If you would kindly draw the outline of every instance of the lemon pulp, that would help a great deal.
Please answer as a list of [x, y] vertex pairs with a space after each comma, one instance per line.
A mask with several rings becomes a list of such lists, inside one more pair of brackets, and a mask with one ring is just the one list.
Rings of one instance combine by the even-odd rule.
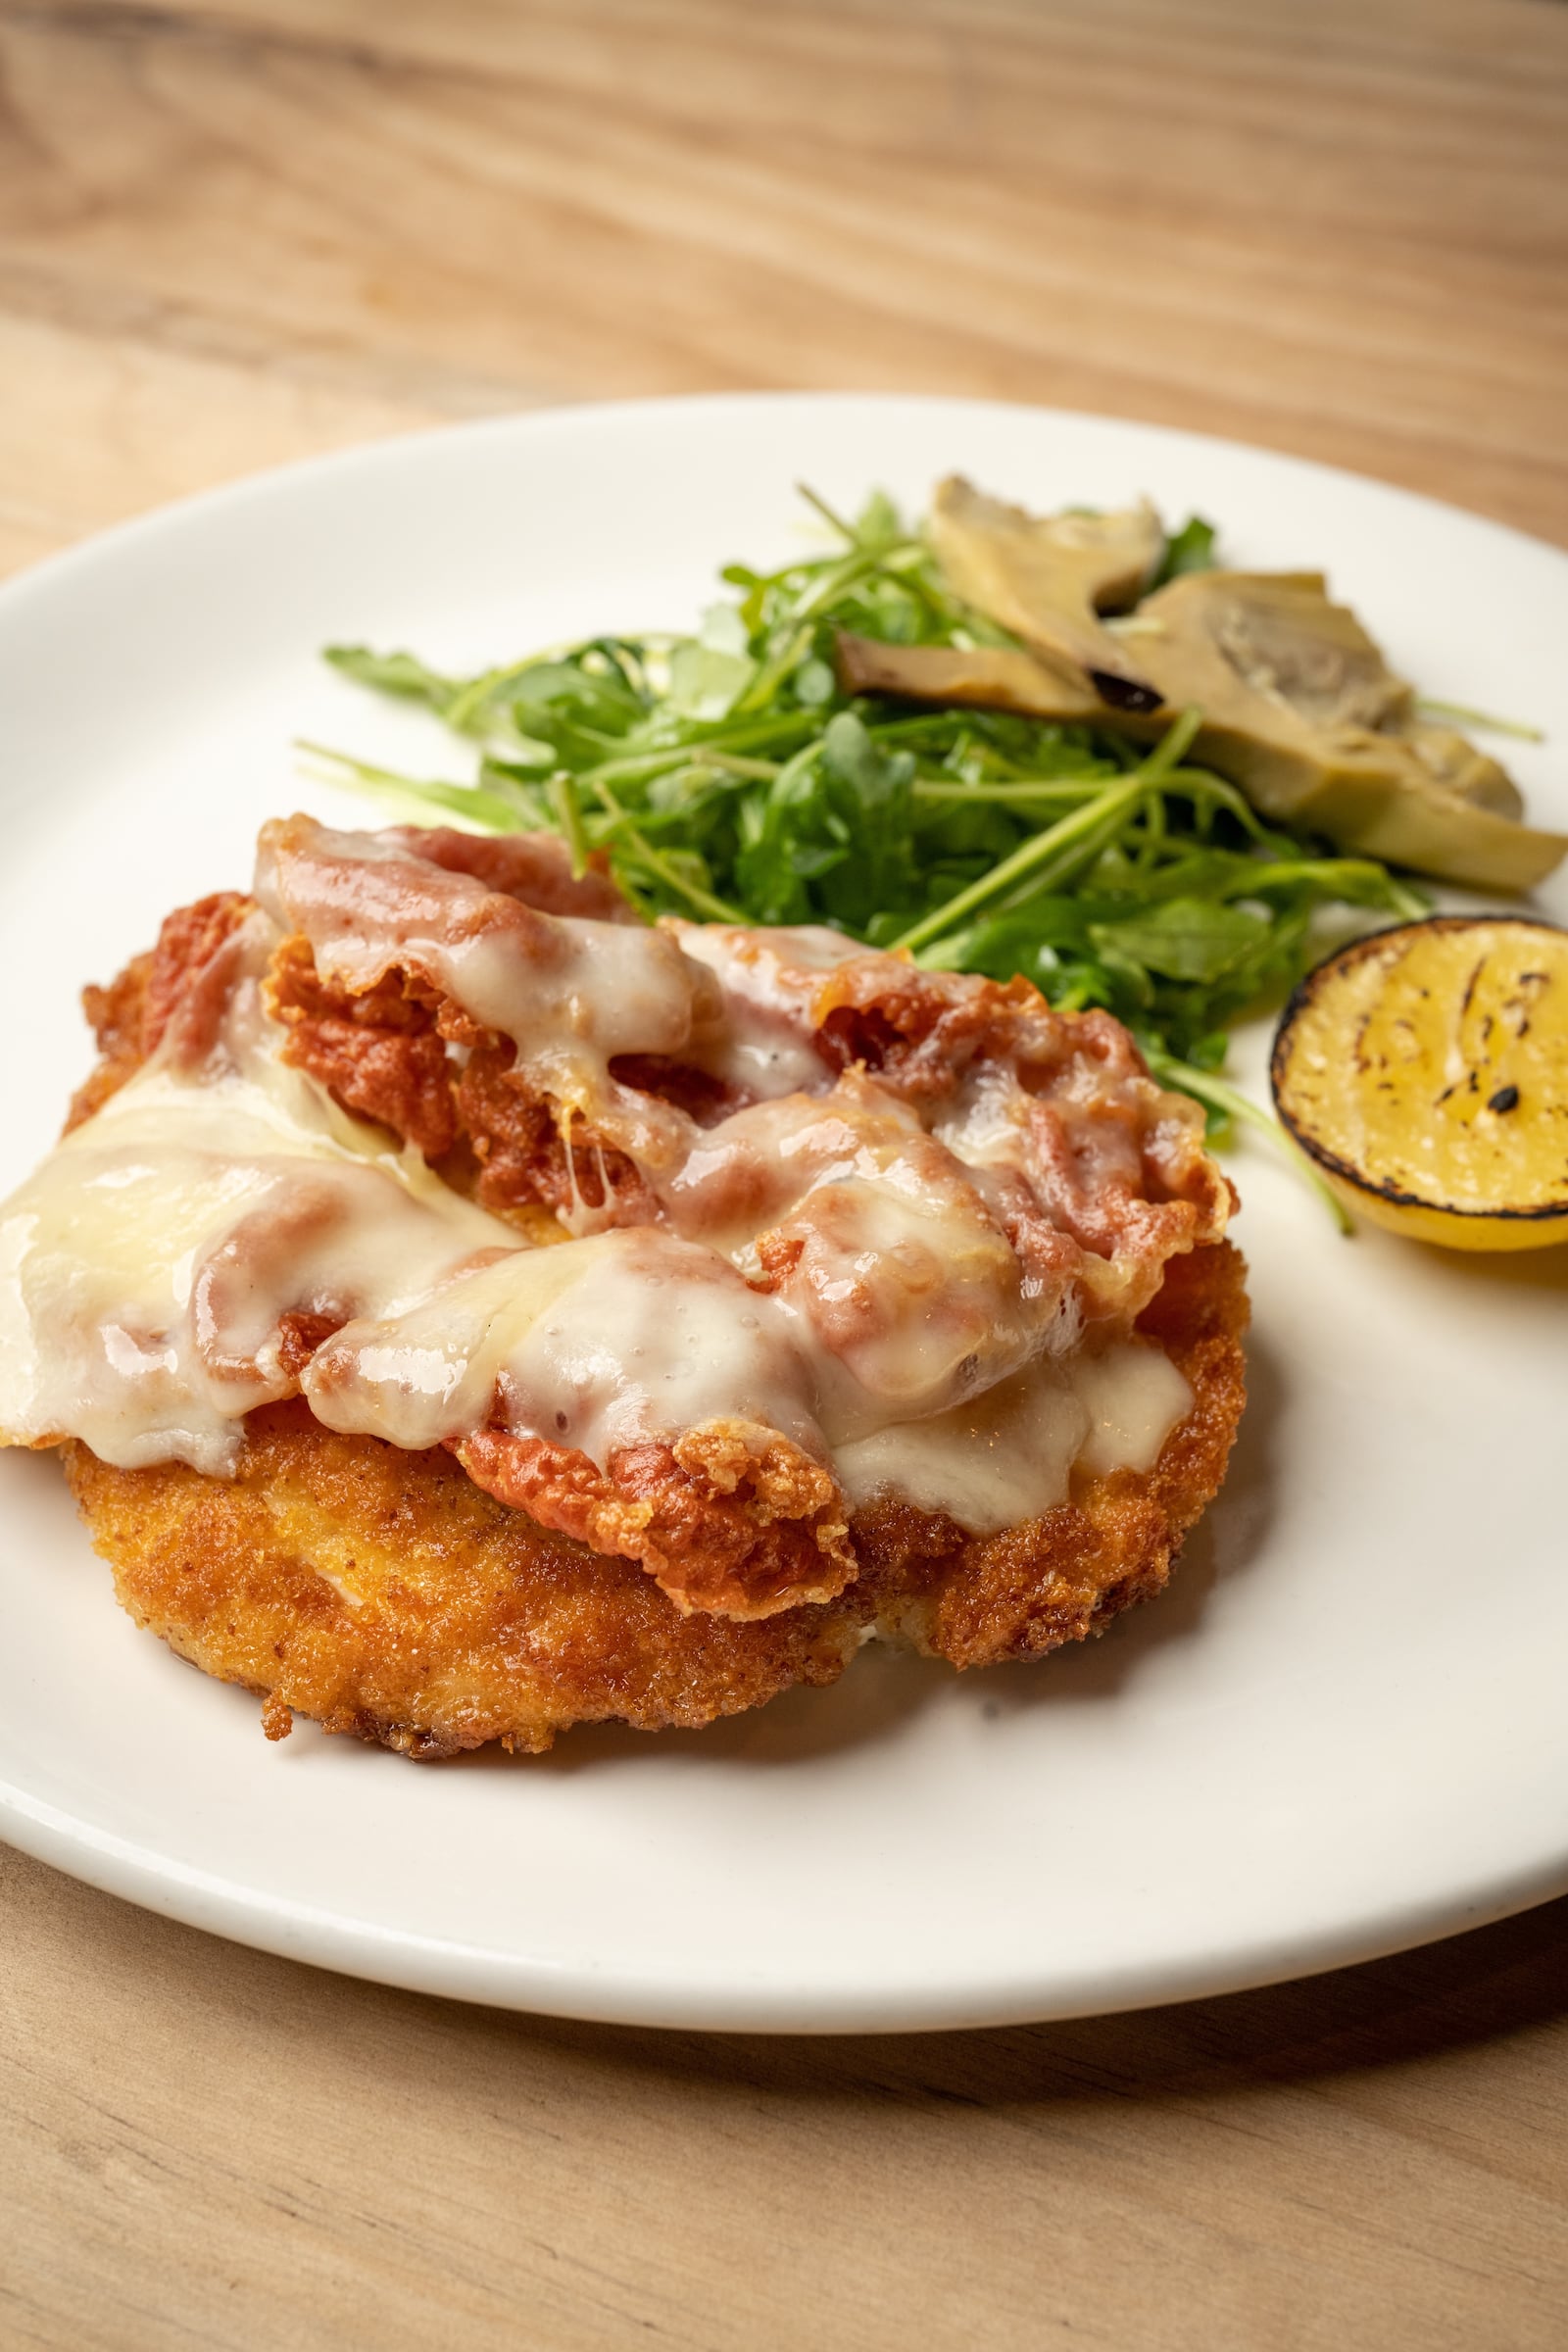
[[1521, 918], [1438, 916], [1356, 942], [1310, 974], [1288, 1007], [1275, 1044], [1272, 1073], [1276, 1103], [1286, 1127], [1362, 1212], [1379, 1222], [1448, 1246], [1489, 1250], [1535, 1247], [1568, 1239], [1568, 931]]

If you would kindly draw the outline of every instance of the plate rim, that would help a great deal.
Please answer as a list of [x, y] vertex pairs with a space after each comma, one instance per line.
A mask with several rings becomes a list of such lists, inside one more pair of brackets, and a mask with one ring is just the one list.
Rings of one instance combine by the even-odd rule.
[[980, 1996], [960, 1988], [889, 1993], [876, 1987], [809, 1995], [809, 2009], [792, 2006], [792, 1994], [733, 1979], [721, 1988], [662, 1972], [630, 1971], [581, 1957], [549, 1961], [368, 1923], [318, 1905], [262, 1895], [210, 1872], [184, 1866], [0, 1784], [0, 1824], [6, 1843], [74, 1879], [183, 1926], [276, 1957], [385, 1986], [519, 2013], [638, 2029], [819, 2037], [851, 2034], [980, 2031], [1149, 2010], [1245, 1993], [1370, 1963], [1493, 1925], [1568, 1893], [1568, 1854], [1449, 1895], [1394, 1907], [1375, 1930], [1342, 1925], [1286, 1946], [1283, 1937], [1227, 1945], [1225, 1960], [1141, 1963], [1057, 1981], [1057, 1992], [1045, 1998], [1022, 1979]]
[[562, 402], [404, 429], [250, 470], [117, 520], [32, 562], [0, 582], [0, 612], [32, 593], [119, 552], [230, 506], [238, 508], [319, 475], [361, 469], [427, 446], [564, 428], [588, 416], [608, 416], [629, 422], [645, 415], [681, 411], [710, 413], [785, 404], [805, 411], [839, 406], [915, 409], [956, 408], [1145, 432], [1200, 450], [1240, 452], [1307, 475], [1344, 482], [1478, 525], [1529, 548], [1568, 562], [1568, 548], [1468, 506], [1370, 473], [1259, 442], [1165, 423], [1157, 419], [987, 396], [896, 390], [749, 387], [730, 390]]

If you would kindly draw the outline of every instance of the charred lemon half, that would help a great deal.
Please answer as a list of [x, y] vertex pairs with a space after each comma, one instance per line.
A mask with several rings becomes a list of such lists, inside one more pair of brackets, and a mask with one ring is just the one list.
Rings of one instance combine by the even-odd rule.
[[1372, 1220], [1423, 1240], [1468, 1250], [1515, 1250], [1568, 1241], [1568, 931], [1524, 918], [1438, 916], [1363, 938], [1315, 968], [1286, 1007], [1274, 1045], [1271, 1072], [1276, 1108], [1288, 1131], [1351, 1203]]

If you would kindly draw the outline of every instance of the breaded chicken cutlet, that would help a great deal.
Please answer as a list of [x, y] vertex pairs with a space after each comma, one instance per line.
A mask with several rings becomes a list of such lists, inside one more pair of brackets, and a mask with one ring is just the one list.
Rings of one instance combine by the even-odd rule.
[[294, 1712], [421, 1757], [499, 1741], [535, 1752], [578, 1720], [693, 1727], [839, 1674], [872, 1633], [969, 1667], [1039, 1653], [1091, 1633], [1165, 1583], [1179, 1542], [1219, 1487], [1244, 1399], [1242, 1262], [1222, 1235], [1231, 1202], [1192, 1103], [1153, 1085], [1126, 1032], [1105, 1013], [1057, 1014], [1031, 987], [923, 970], [830, 933], [641, 923], [603, 871], [575, 877], [553, 836], [488, 840], [440, 831], [339, 834], [298, 817], [264, 829], [253, 894], [224, 894], [171, 915], [154, 950], [86, 1000], [102, 1052], [59, 1148], [2, 1213], [14, 1269], [0, 1302], [0, 1437], [55, 1446], [125, 1608], [202, 1669], [261, 1693], [273, 1737]]

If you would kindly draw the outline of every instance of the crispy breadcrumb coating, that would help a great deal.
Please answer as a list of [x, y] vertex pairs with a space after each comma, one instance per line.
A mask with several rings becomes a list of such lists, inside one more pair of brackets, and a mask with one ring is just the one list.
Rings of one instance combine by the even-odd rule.
[[[1133, 1233], [1147, 1270], [1136, 1328], [1185, 1374], [1195, 1400], [1149, 1473], [1075, 1474], [1069, 1499], [1038, 1520], [972, 1538], [948, 1517], [883, 1499], [848, 1518], [837, 1481], [787, 1443], [727, 1423], [624, 1449], [602, 1473], [584, 1454], [496, 1426], [421, 1453], [327, 1429], [298, 1396], [250, 1414], [236, 1477], [219, 1480], [178, 1462], [120, 1470], [70, 1440], [62, 1456], [85, 1522], [130, 1615], [207, 1672], [262, 1695], [268, 1737], [282, 1738], [295, 1712], [417, 1757], [442, 1756], [490, 1741], [537, 1753], [573, 1722], [618, 1719], [642, 1730], [700, 1726], [797, 1685], [834, 1682], [871, 1632], [966, 1668], [1039, 1654], [1095, 1633], [1165, 1583], [1182, 1539], [1219, 1488], [1244, 1402], [1244, 1262], [1214, 1232], [1226, 1188], [1196, 1134], [1133, 1110], [1106, 1124], [1102, 1082], [1143, 1070], [1128, 1034], [1102, 1013], [1059, 1023], [1021, 981], [1006, 988], [854, 954], [831, 974], [779, 963], [778, 992], [807, 1001], [825, 1074], [872, 1070], [888, 1093], [924, 1108], [960, 1102], [969, 1073], [1011, 1057], [1033, 1125], [1039, 1193], [997, 1183], [997, 1216], [1021, 1263], [1044, 1280], [1066, 1255], [1098, 1268]], [[535, 1236], [569, 1200], [604, 1208], [612, 1223], [654, 1222], [660, 1210], [635, 1162], [536, 1093], [510, 1041], [478, 1027], [414, 964], [395, 965], [357, 994], [323, 983], [307, 941], [294, 936], [272, 954], [266, 1004], [289, 1037], [283, 1056]], [[84, 999], [103, 1058], [73, 1103], [71, 1124], [91, 1116], [169, 1036], [191, 1061], [211, 1044], [253, 900], [225, 892], [171, 915], [154, 950]], [[562, 844], [419, 832], [418, 856], [547, 913], [636, 920], [602, 868], [574, 878]], [[707, 1130], [748, 1100], [703, 1067], [651, 1054], [621, 1057], [612, 1076]], [[284, 1367], [296, 1379], [336, 1326], [329, 1316], [283, 1317]], [[755, 1288], [787, 1282], [806, 1242], [786, 1226], [760, 1237]], [[747, 934], [716, 934], [718, 954], [751, 955]]]
[[858, 1571], [848, 1542], [842, 1495], [830, 1472], [783, 1439], [734, 1420], [686, 1431], [672, 1446], [651, 1441], [616, 1450], [602, 1473], [588, 1456], [542, 1440], [494, 1429], [477, 1430], [452, 1446], [473, 1481], [510, 1505], [598, 1550], [639, 1560], [683, 1614], [699, 1609], [743, 1619], [772, 1615], [788, 1600], [825, 1600], [836, 1596]]
[[572, 1722], [617, 1719], [644, 1730], [696, 1727], [763, 1702], [790, 1686], [836, 1681], [871, 1627], [962, 1668], [1038, 1654], [1102, 1631], [1119, 1611], [1162, 1589], [1183, 1536], [1218, 1490], [1245, 1396], [1241, 1336], [1248, 1322], [1242, 1259], [1229, 1243], [1171, 1261], [1162, 1290], [1141, 1320], [1190, 1381], [1196, 1401], [1146, 1477], [1128, 1471], [1077, 1483], [1071, 1500], [1038, 1520], [990, 1538], [967, 1538], [949, 1520], [892, 1503], [875, 1506], [850, 1524], [861, 1575], [836, 1599], [747, 1622], [681, 1611], [639, 1567], [552, 1533], [476, 1487], [446, 1450], [408, 1454], [377, 1439], [341, 1437], [319, 1426], [298, 1399], [252, 1415], [238, 1476], [229, 1483], [173, 1463], [129, 1472], [108, 1466], [75, 1442], [65, 1446], [66, 1470], [95, 1546], [111, 1562], [120, 1598], [132, 1617], [205, 1671], [264, 1695], [269, 1736], [280, 1736], [292, 1711], [417, 1757], [437, 1757], [494, 1740], [536, 1753]]
[[237, 1477], [218, 1481], [176, 1462], [132, 1472], [107, 1466], [75, 1442], [66, 1447], [66, 1469], [96, 1547], [111, 1561], [122, 1605], [204, 1671], [266, 1695], [272, 1737], [285, 1728], [284, 1708], [417, 1757], [442, 1756], [499, 1740], [511, 1748], [539, 1753], [570, 1723], [617, 1717], [640, 1728], [694, 1727], [760, 1703], [793, 1684], [836, 1680], [859, 1638], [857, 1612], [830, 1604], [751, 1623], [680, 1613], [639, 1566], [554, 1535], [478, 1488], [445, 1449], [410, 1454], [376, 1439], [340, 1436], [322, 1427], [298, 1398], [252, 1415]]

